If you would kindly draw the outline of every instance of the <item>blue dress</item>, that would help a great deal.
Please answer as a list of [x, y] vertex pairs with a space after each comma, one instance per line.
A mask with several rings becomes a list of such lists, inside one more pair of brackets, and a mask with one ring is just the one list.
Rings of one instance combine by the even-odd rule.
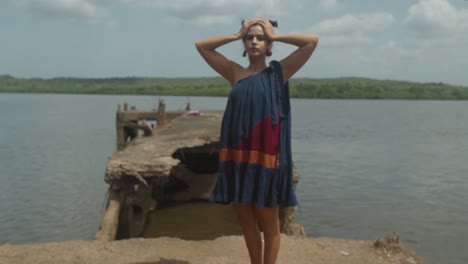
[[223, 117], [221, 130], [218, 178], [213, 192], [209, 201], [224, 204], [231, 203], [254, 204], [258, 207], [297, 206], [297, 200], [294, 192], [293, 179], [293, 168], [291, 148], [291, 119], [289, 93], [289, 86], [284, 84], [280, 62], [272, 61], [268, 67], [260, 72], [240, 80], [233, 85]]

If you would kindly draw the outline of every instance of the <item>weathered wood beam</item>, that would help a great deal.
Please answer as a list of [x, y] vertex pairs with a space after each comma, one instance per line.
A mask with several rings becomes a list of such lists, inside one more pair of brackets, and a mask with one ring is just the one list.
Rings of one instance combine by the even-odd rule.
[[100, 230], [95, 234], [95, 240], [102, 241], [111, 241], [115, 240], [117, 232], [119, 221], [119, 215], [121, 206], [120, 201], [120, 192], [114, 191], [111, 185], [109, 189], [108, 205], [105, 212], [101, 222]]

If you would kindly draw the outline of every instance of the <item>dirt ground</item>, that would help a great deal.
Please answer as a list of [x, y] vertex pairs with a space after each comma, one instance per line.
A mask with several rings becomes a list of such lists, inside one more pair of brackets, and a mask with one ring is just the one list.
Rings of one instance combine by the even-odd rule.
[[[228, 236], [218, 238], [214, 240], [196, 241], [189, 241], [176, 238], [168, 238], [146, 239], [141, 238], [108, 242], [94, 241], [71, 241], [33, 244], [25, 245], [12, 245], [8, 244], [0, 245], [0, 264], [48, 263], [46, 264], [86, 263], [139, 264], [249, 264], [248, 254], [242, 236]], [[277, 263], [292, 264], [339, 264], [421, 264], [424, 260], [400, 245], [396, 246], [383, 246], [378, 249], [374, 248], [374, 241], [362, 241], [326, 238], [301, 238], [282, 235], [281, 246]]]

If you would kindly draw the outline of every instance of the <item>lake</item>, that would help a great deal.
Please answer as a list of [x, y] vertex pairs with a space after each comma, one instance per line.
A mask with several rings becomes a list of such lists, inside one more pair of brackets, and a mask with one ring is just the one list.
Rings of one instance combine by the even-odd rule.
[[[303, 225], [309, 235], [357, 239], [376, 239], [387, 233], [396, 232], [405, 245], [422, 255], [429, 264], [449, 263], [457, 264], [468, 263], [468, 254], [465, 250], [468, 234], [468, 101], [330, 100], [292, 99], [293, 137], [293, 158], [301, 177], [296, 191], [299, 199], [298, 222]], [[160, 96], [63, 95], [51, 94], [0, 94], [0, 243], [29, 243], [84, 239], [92, 239], [99, 226], [106, 196], [107, 186], [104, 181], [104, 172], [108, 159], [116, 150], [115, 126], [115, 113], [118, 104], [126, 102], [142, 110], [156, 108]], [[223, 110], [227, 98], [190, 97], [192, 108], [204, 110]], [[188, 98], [165, 96], [166, 110], [183, 110]]]

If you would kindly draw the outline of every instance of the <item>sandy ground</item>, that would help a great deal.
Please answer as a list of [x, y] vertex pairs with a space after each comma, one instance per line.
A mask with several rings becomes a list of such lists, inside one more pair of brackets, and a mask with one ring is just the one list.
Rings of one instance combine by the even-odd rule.
[[[0, 264], [45, 263], [49, 264], [58, 263], [62, 264], [67, 263], [157, 264], [236, 264], [249, 263], [248, 255], [242, 236], [229, 236], [207, 241], [188, 241], [175, 238], [168, 238], [146, 239], [141, 238], [109, 242], [93, 241], [71, 241], [22, 245], [12, 245], [8, 244], [0, 245]], [[346, 264], [421, 264], [424, 260], [402, 246], [376, 249], [373, 246], [374, 241], [362, 241], [326, 238], [305, 238], [291, 237], [282, 235], [282, 242], [277, 263], [318, 264], [336, 264], [341, 263]]]

